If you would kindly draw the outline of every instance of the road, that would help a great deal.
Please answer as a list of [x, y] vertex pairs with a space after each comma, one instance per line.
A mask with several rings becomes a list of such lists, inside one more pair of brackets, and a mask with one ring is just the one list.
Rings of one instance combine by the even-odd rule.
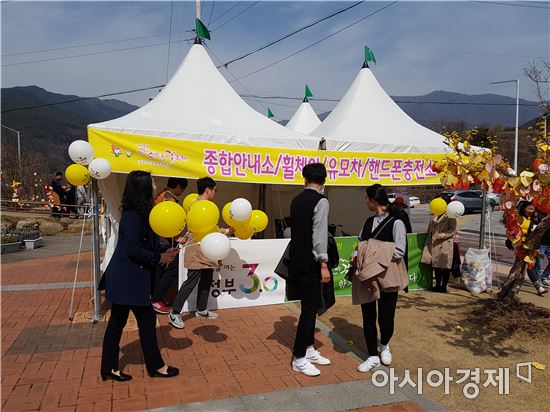
[[[492, 237], [486, 236], [486, 243], [487, 247], [491, 246], [493, 260], [511, 265], [514, 259], [514, 254], [505, 247], [505, 238], [502, 236], [504, 232], [502, 225], [497, 221], [500, 219], [502, 212], [493, 212], [491, 215], [491, 220], [496, 236]], [[470, 248], [479, 248], [479, 231], [480, 213], [466, 215], [458, 218], [458, 229], [460, 232], [460, 241], [461, 253], [463, 254]], [[429, 221], [432, 216], [426, 204], [411, 210], [410, 218], [413, 232], [422, 233], [426, 231]]]

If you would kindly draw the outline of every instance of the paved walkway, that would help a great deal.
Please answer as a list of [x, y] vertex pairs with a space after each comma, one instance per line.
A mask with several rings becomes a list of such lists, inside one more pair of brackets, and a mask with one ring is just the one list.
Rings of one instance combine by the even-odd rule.
[[434, 410], [438, 407], [425, 398], [403, 392], [391, 397], [371, 384], [370, 375], [357, 372], [358, 359], [349, 349], [344, 341], [320, 324], [323, 333], [318, 333], [316, 345], [334, 364], [323, 368], [321, 377], [311, 378], [295, 373], [289, 368], [290, 356], [297, 320], [296, 307], [291, 304], [239, 309], [220, 310], [220, 319], [213, 321], [203, 321], [187, 315], [185, 330], [177, 330], [168, 325], [166, 317], [159, 315], [157, 332], [162, 354], [167, 364], [180, 367], [180, 377], [166, 380], [148, 378], [144, 367], [135, 319], [131, 317], [121, 340], [121, 367], [135, 378], [127, 383], [102, 382], [99, 376], [101, 346], [106, 322], [91, 323], [90, 316], [92, 298], [90, 252], [81, 253], [79, 287], [74, 290], [74, 319], [70, 321], [68, 313], [73, 292], [72, 287], [77, 254], [39, 258], [2, 264], [2, 410], [82, 411], [86, 410], [115, 411], [167, 408], [171, 410], [300, 410], [382, 410], [405, 411]]
[[[11, 263], [28, 261], [34, 259], [68, 255], [69, 254], [75, 254], [78, 252], [80, 244], [80, 236], [68, 235], [63, 236], [43, 236], [44, 246], [36, 249], [28, 250], [23, 250], [17, 253], [13, 253], [2, 255], [2, 263]], [[84, 235], [82, 241], [82, 251], [90, 251], [92, 248], [92, 239], [90, 235]]]
[[[502, 238], [506, 238], [506, 230], [504, 225], [501, 221], [504, 212], [496, 210], [489, 213], [485, 223], [485, 231], [488, 237], [490, 233], [497, 237]], [[477, 213], [478, 214], [469, 214], [462, 216], [457, 219], [458, 227], [461, 232], [479, 234], [480, 230], [480, 226], [481, 214]]]

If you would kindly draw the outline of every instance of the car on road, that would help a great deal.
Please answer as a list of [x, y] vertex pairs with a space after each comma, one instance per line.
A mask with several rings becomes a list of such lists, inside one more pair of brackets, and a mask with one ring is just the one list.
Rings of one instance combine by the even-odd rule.
[[409, 196], [409, 203], [411, 208], [422, 205], [421, 204], [420, 199], [416, 196]]
[[499, 205], [500, 203], [500, 195], [496, 193], [492, 192], [487, 192], [486, 194], [489, 199], [494, 202], [495, 205]]
[[[465, 209], [465, 213], [476, 211], [481, 211], [482, 207], [482, 190], [455, 190], [453, 191], [445, 191], [441, 193], [440, 197], [444, 199], [448, 203], [452, 201], [458, 201], [463, 204]], [[486, 197], [487, 201], [487, 206], [491, 211], [494, 210], [500, 201], [500, 200], [490, 196], [487, 193]]]
[[[421, 203], [419, 198], [416, 196], [409, 196], [409, 205], [412, 209], [413, 208], [417, 206], [420, 206]], [[392, 203], [393, 203], [396, 197], [400, 197], [401, 195], [394, 193], [389, 193], [388, 196], [389, 201]]]

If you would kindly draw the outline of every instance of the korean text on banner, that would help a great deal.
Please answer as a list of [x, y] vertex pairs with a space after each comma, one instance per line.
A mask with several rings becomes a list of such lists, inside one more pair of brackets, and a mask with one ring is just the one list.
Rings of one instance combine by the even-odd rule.
[[[289, 240], [283, 239], [243, 241], [231, 239], [232, 250], [230, 254], [222, 263], [222, 267], [214, 272], [214, 276], [210, 291], [208, 309], [217, 308], [221, 309], [230, 308], [256, 306], [285, 303], [285, 283], [284, 279], [275, 274], [274, 270], [284, 252]], [[183, 309], [183, 311], [196, 310], [196, 291], [193, 291]], [[183, 259], [180, 259], [180, 273], [183, 269]]]
[[424, 264], [420, 262], [427, 235], [426, 233], [413, 233], [407, 235], [408, 249], [408, 263], [409, 285], [409, 290], [429, 289], [432, 285], [432, 267]]
[[96, 156], [108, 159], [111, 163], [115, 172], [128, 172], [138, 169], [149, 171], [156, 175], [195, 178], [207, 175], [221, 181], [233, 181], [257, 183], [286, 184], [303, 184], [301, 171], [307, 163], [321, 162], [326, 165], [328, 176], [327, 183], [332, 185], [353, 186], [377, 183], [388, 186], [413, 184], [418, 185], [439, 184], [438, 176], [432, 169], [432, 163], [440, 159], [443, 154], [393, 153], [364, 153], [256, 147], [142, 136], [100, 130], [89, 128], [88, 132], [89, 140], [94, 148]]
[[335, 237], [339, 255], [339, 266], [333, 270], [335, 295], [338, 296], [351, 296], [351, 283], [346, 279], [346, 275], [351, 265], [348, 259], [356, 248], [359, 242], [357, 237]]
[[[407, 235], [408, 249], [408, 262], [409, 290], [419, 290], [431, 288], [432, 278], [432, 270], [430, 266], [420, 263], [422, 253], [426, 239], [426, 234], [411, 233]], [[349, 258], [358, 244], [358, 237], [337, 237], [336, 239], [340, 260], [338, 268], [333, 270], [335, 292], [336, 296], [351, 296], [351, 284], [346, 278], [347, 271], [350, 267]]]

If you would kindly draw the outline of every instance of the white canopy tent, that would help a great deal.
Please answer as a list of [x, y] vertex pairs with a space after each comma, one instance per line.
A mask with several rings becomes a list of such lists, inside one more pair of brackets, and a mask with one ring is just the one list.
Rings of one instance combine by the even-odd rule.
[[[120, 118], [88, 126], [88, 132], [90, 136], [96, 131], [122, 133], [129, 135], [165, 138], [250, 146], [299, 149], [318, 149], [318, 139], [292, 131], [271, 120], [251, 108], [235, 91], [216, 68], [202, 44], [194, 44], [171, 79], [158, 95], [142, 107]], [[115, 221], [118, 220], [120, 202], [125, 181], [125, 174], [114, 173], [107, 179], [100, 182], [100, 188]], [[232, 194], [244, 196], [251, 195], [253, 183], [241, 186], [250, 186], [248, 191]], [[138, 163], [135, 168], [141, 168]], [[191, 186], [190, 191], [196, 189]]]
[[289, 129], [300, 133], [307, 134], [311, 133], [315, 129], [321, 124], [321, 120], [320, 120], [307, 99], [305, 97], [303, 102], [289, 121], [286, 126]]
[[[120, 118], [88, 126], [88, 134], [95, 149], [114, 151], [118, 149], [117, 135], [121, 133], [131, 140], [135, 137], [136, 141], [144, 136], [151, 141], [157, 138], [226, 144], [289, 149], [318, 149], [319, 139], [292, 131], [252, 109], [235, 91], [216, 68], [202, 44], [194, 44], [171, 79], [157, 96], [140, 108]], [[113, 228], [106, 256], [110, 256], [116, 242], [120, 212], [119, 208], [126, 179], [126, 174], [115, 168], [110, 177], [100, 181], [99, 187], [105, 201]], [[270, 185], [266, 192], [266, 211], [271, 218], [288, 215], [288, 206], [293, 195], [302, 189], [298, 186], [282, 186], [275, 189]], [[253, 183], [220, 182], [218, 183], [219, 193], [215, 201], [220, 207], [237, 197], [246, 197], [254, 204], [259, 197], [260, 185]], [[106, 142], [93, 140], [93, 136], [99, 133], [109, 136], [114, 133]], [[147, 162], [135, 162], [134, 169], [149, 170]], [[163, 187], [168, 176], [156, 178], [159, 190]], [[197, 192], [192, 180], [186, 193]], [[267, 235], [274, 235], [275, 229], [272, 224]], [[157, 172], [153, 169], [153, 174], [163, 176]]]
[[326, 150], [385, 153], [422, 153], [429, 154], [444, 153], [446, 148], [441, 135], [417, 123], [400, 108], [383, 89], [376, 79], [368, 65], [364, 65], [352, 84], [341, 100], [323, 122], [310, 135], [326, 139]]
[[[368, 68], [362, 69], [348, 92], [327, 119], [308, 136], [282, 126], [257, 112], [245, 103], [216, 68], [202, 44], [194, 44], [172, 78], [157, 96], [141, 108], [120, 118], [87, 126], [90, 140], [95, 149], [106, 156], [118, 149], [123, 154], [127, 147], [118, 148], [120, 135], [135, 144], [143, 139], [153, 142], [157, 139], [167, 139], [175, 144], [180, 141], [206, 142], [222, 145], [227, 144], [265, 148], [317, 150], [321, 138], [327, 139], [327, 149], [342, 152], [385, 151], [389, 152], [440, 153], [444, 151], [443, 137], [417, 124], [400, 109], [382, 89]], [[357, 233], [367, 212], [363, 202], [363, 189], [335, 187], [331, 189], [331, 223], [341, 224], [348, 233]], [[107, 179], [99, 182], [116, 233], [120, 204], [126, 177], [124, 172], [135, 169], [148, 169], [148, 161], [129, 159], [123, 159], [131, 168], [118, 170], [116, 162], [124, 156], [119, 153], [114, 165], [114, 173]], [[300, 186], [269, 185], [265, 193], [265, 210], [272, 220], [288, 216], [291, 198], [301, 190]], [[254, 202], [259, 196], [261, 182], [237, 183], [217, 178], [221, 190], [216, 202], [220, 206], [236, 197], [245, 197]], [[311, 128], [318, 119], [308, 102], [303, 102], [294, 117], [294, 126], [306, 125]], [[157, 177], [157, 184], [161, 189], [170, 173], [157, 166], [150, 167]], [[267, 230], [267, 237], [276, 235], [273, 223]], [[192, 182], [187, 192], [194, 192], [195, 188]], [[111, 238], [109, 246], [114, 247], [115, 238]]]
[[89, 130], [98, 130], [146, 136], [252, 146], [306, 149], [318, 149], [318, 139], [294, 132], [287, 129], [251, 108], [235, 91], [217, 69], [202, 44], [194, 44], [171, 79], [156, 97], [140, 108], [120, 118], [88, 126]]
[[[443, 153], [447, 150], [443, 136], [417, 123], [404, 112], [391, 98], [379, 84], [366, 62], [341, 100], [323, 122], [309, 134], [326, 140], [326, 150], [361, 152], [390, 153], [409, 153], [432, 154]], [[363, 206], [364, 188], [330, 187], [329, 194], [332, 206], [350, 211], [341, 215], [338, 223], [351, 232], [358, 232], [362, 223], [357, 221], [357, 215], [366, 212]]]

